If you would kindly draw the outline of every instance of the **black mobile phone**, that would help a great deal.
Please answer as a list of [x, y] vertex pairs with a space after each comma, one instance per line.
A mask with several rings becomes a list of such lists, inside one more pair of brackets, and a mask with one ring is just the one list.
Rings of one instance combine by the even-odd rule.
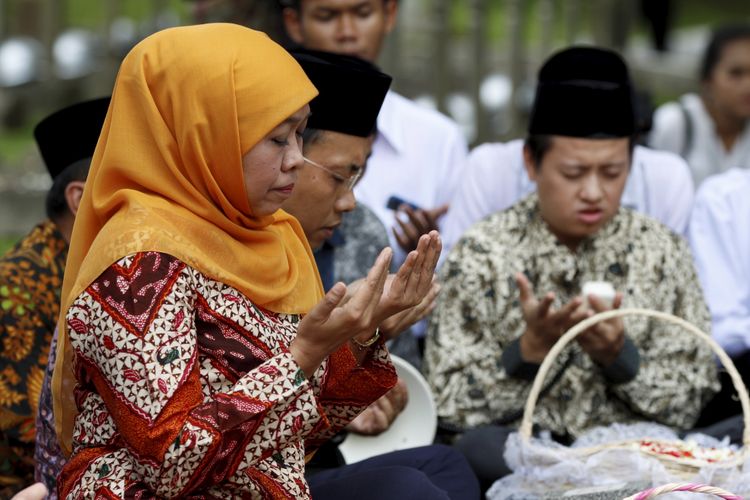
[[402, 205], [406, 205], [415, 210], [419, 210], [420, 208], [419, 206], [411, 202], [405, 200], [397, 196], [393, 195], [388, 198], [386, 205], [386, 208], [396, 211]]

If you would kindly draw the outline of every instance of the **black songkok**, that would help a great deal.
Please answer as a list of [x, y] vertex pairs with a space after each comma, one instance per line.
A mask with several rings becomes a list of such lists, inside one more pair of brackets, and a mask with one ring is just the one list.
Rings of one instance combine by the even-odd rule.
[[530, 119], [528, 132], [532, 135], [556, 135], [587, 138], [624, 137], [633, 135], [635, 131], [633, 89], [626, 64], [618, 54], [609, 50], [591, 47], [573, 47], [559, 52], [550, 57], [539, 71], [535, 100]]
[[34, 134], [38, 147], [47, 169], [53, 179], [62, 172], [65, 168], [78, 161], [92, 158], [103, 125], [110, 101], [110, 97], [106, 97], [75, 104], [60, 110], [48, 116], [36, 125]]
[[363, 137], [371, 135], [375, 130], [377, 117], [392, 80], [391, 77], [381, 72], [372, 64], [356, 57], [303, 49], [298, 49], [291, 52], [320, 93], [310, 102], [311, 114], [307, 126], [312, 129], [325, 130]]

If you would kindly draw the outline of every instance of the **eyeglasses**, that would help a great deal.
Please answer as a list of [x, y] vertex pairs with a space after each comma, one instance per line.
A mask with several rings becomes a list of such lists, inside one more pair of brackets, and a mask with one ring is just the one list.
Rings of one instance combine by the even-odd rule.
[[315, 162], [303, 156], [305, 162], [328, 173], [339, 185], [345, 185], [348, 192], [351, 191], [362, 176], [362, 168], [348, 177], [345, 177], [337, 173], [331, 169]]

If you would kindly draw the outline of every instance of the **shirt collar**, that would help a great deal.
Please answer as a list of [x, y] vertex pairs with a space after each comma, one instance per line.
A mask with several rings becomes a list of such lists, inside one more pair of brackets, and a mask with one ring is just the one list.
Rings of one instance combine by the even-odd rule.
[[398, 153], [402, 153], [405, 142], [403, 124], [403, 114], [400, 110], [399, 96], [390, 90], [386, 96], [378, 116], [377, 123], [377, 128], [379, 136], [394, 150]]

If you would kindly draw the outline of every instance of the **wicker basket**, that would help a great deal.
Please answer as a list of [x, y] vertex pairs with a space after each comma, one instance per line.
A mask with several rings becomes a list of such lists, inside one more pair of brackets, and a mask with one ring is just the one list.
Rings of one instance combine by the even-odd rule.
[[[643, 309], [618, 309], [597, 314], [579, 323], [562, 335], [549, 352], [541, 365], [534, 381], [527, 400], [519, 433], [523, 446], [532, 446], [531, 438], [532, 432], [532, 418], [537, 401], [545, 379], [554, 361], [563, 349], [582, 332], [601, 321], [624, 316], [645, 316], [665, 321], [682, 327], [690, 333], [706, 342], [717, 356], [729, 374], [740, 399], [744, 418], [743, 446], [728, 459], [718, 462], [712, 462], [691, 458], [670, 456], [644, 451], [640, 445], [640, 440], [628, 440], [585, 448], [568, 448], [566, 452], [572, 457], [588, 456], [600, 451], [611, 449], [637, 449], [642, 453], [655, 457], [670, 471], [680, 478], [686, 480], [703, 467], [729, 468], [741, 466], [748, 456], [748, 446], [750, 442], [750, 400], [744, 384], [732, 361], [719, 345], [709, 336], [687, 321], [667, 313]], [[662, 441], [663, 446], [679, 446], [683, 441], [672, 442]], [[652, 443], [656, 440], [648, 439]]]
[[651, 488], [626, 498], [623, 500], [647, 500], [665, 494], [675, 492], [685, 492], [709, 494], [725, 500], [743, 500], [743, 498], [722, 489], [706, 485], [691, 483], [671, 483], [662, 486]]

